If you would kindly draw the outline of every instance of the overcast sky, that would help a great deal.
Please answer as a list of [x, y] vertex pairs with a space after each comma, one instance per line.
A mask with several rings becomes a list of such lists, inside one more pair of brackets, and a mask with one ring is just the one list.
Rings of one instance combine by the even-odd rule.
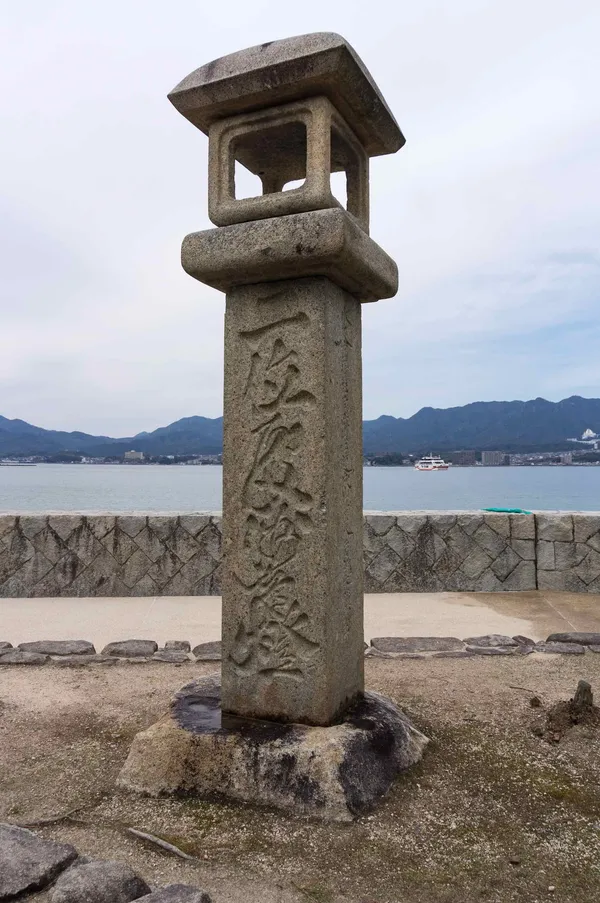
[[221, 415], [223, 296], [185, 276], [179, 265], [179, 247], [184, 234], [211, 226], [207, 217], [207, 139], [172, 108], [165, 94], [189, 72], [213, 58], [258, 43], [311, 31], [338, 31], [351, 42], [370, 69], [408, 139], [398, 155], [371, 161], [372, 235], [399, 263], [400, 287], [397, 298], [364, 306], [364, 415], [409, 416], [424, 405], [443, 407], [475, 401], [600, 395], [600, 10], [599, 0], [304, 0], [300, 4], [273, 0], [102, 0], [1, 0], [0, 50], [2, 135], [0, 146], [0, 414], [47, 427], [123, 436], [164, 425], [186, 415]]

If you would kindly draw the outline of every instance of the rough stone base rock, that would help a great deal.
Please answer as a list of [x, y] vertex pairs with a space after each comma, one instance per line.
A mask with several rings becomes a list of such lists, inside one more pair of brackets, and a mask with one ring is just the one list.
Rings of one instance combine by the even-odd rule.
[[0, 652], [0, 664], [5, 665], [42, 665], [50, 660], [49, 656], [36, 653], [32, 653], [15, 649]]
[[151, 889], [127, 864], [111, 861], [93, 861], [72, 867], [59, 878], [52, 892], [51, 899], [52, 903], [129, 903], [150, 894]]
[[42, 889], [48, 885], [66, 868], [77, 859], [77, 851], [73, 846], [44, 840], [28, 830], [12, 825], [0, 824], [0, 901], [12, 899], [20, 895]]
[[169, 715], [136, 737], [118, 780], [119, 787], [153, 796], [188, 795], [206, 799], [224, 799], [284, 809], [329, 820], [346, 821], [371, 810], [390, 787], [397, 775], [420, 760], [428, 741], [390, 700], [376, 693], [368, 692], [347, 711], [341, 723], [327, 727], [319, 727], [242, 719], [222, 714], [219, 676], [208, 676], [186, 685], [175, 697]]

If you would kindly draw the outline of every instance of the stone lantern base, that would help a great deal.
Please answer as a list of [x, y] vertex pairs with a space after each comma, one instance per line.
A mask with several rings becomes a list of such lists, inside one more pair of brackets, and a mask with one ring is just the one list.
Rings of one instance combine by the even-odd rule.
[[118, 780], [119, 787], [154, 796], [187, 795], [205, 799], [225, 799], [282, 809], [335, 821], [348, 821], [371, 810], [390, 787], [398, 774], [419, 761], [428, 741], [390, 700], [369, 691], [349, 709], [341, 723], [328, 727], [313, 727], [302, 725], [240, 719], [221, 714], [219, 676], [209, 676], [188, 684], [177, 694], [166, 717], [136, 737]]

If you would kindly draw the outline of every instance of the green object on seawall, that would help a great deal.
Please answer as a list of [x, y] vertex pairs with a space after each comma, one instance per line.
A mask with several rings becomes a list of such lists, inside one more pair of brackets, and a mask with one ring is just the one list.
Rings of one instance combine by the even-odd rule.
[[531, 514], [532, 512], [519, 508], [488, 507], [483, 509], [484, 511], [493, 512], [503, 513], [526, 514]]

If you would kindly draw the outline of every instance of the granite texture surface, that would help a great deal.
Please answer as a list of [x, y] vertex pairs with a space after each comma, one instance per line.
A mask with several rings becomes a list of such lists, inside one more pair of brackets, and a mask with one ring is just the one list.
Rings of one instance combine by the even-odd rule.
[[[600, 513], [537, 513], [530, 515], [510, 515], [475, 512], [406, 512], [366, 513], [362, 516], [365, 592], [506, 591], [546, 590], [551, 591], [600, 592]], [[0, 515], [0, 597], [88, 596], [221, 595], [221, 518], [219, 513], [180, 514], [44, 514]]]
[[340, 208], [332, 208], [269, 218], [188, 234], [182, 244], [182, 266], [187, 273], [199, 281], [222, 291], [229, 291], [232, 287], [308, 277], [326, 277], [333, 283], [366, 303], [395, 296], [398, 286], [398, 272], [396, 264], [382, 248], [367, 235], [351, 214]]
[[225, 368], [223, 462], [223, 709], [241, 716], [327, 725], [363, 688], [362, 450], [361, 429], [361, 304], [324, 277], [244, 287], [228, 293], [225, 320]]
[[238, 51], [207, 63], [186, 76], [168, 95], [177, 110], [198, 128], [207, 133], [211, 124], [221, 119], [272, 105], [290, 102], [320, 95], [327, 97], [352, 127], [370, 156], [394, 153], [406, 142], [395, 119], [368, 70], [356, 52], [338, 33], [317, 32], [269, 42]]

